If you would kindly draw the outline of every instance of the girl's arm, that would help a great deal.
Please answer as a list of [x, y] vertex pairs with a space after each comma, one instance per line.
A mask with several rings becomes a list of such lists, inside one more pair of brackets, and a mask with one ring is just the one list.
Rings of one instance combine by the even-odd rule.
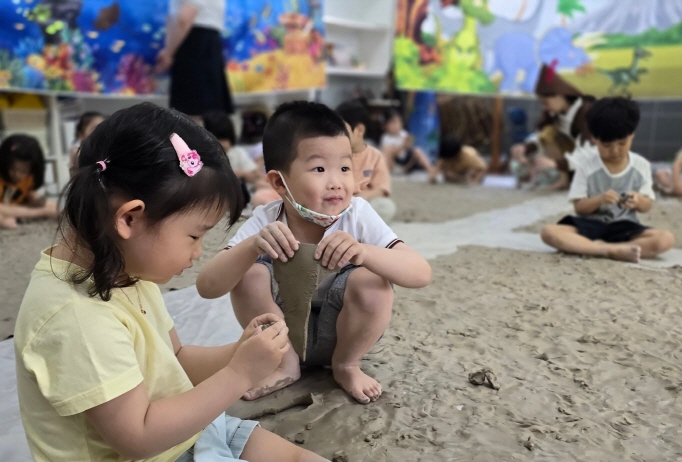
[[212, 376], [229, 364], [233, 357], [235, 352], [243, 342], [251, 338], [262, 325], [284, 321], [272, 313], [266, 313], [255, 318], [246, 326], [241, 337], [237, 342], [227, 345], [212, 347], [208, 347], [193, 345], [182, 345], [176, 330], [174, 327], [169, 333], [176, 356], [178, 360], [192, 382], [195, 386]]
[[189, 33], [198, 14], [198, 8], [188, 3], [184, 3], [181, 7], [175, 20], [169, 17], [166, 24], [167, 30], [165, 47], [158, 53], [157, 60], [156, 72], [161, 73], [166, 72], [172, 65], [175, 53]]
[[362, 265], [372, 272], [402, 287], [411, 288], [419, 288], [427, 286], [431, 280], [431, 268], [428, 262], [418, 253], [403, 243], [399, 243], [390, 249], [364, 244], [360, 244], [364, 247], [365, 255]]
[[[44, 207], [31, 207], [19, 205], [4, 204], [0, 203], [0, 216], [18, 218], [37, 218], [41, 217], [46, 216], [46, 211]], [[56, 206], [55, 211], [56, 213]]]
[[220, 297], [228, 293], [237, 285], [244, 275], [254, 263], [259, 255], [253, 243], [255, 236], [248, 238], [231, 248], [220, 252], [202, 268], [197, 278], [196, 284], [197, 290], [202, 298], [212, 299]]
[[[180, 394], [151, 402], [144, 382], [133, 389], [105, 403], [85, 411], [85, 417], [108, 445], [121, 456], [132, 459], [146, 459], [159, 454], [187, 440], [202, 430], [236, 401], [256, 383], [276, 368], [289, 347], [286, 325], [278, 323], [245, 341], [234, 353], [228, 364], [190, 390]], [[209, 359], [206, 364], [216, 365], [213, 359]]]

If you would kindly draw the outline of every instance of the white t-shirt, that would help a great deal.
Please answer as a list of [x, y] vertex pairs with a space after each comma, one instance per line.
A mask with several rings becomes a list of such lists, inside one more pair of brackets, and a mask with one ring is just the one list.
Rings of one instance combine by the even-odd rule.
[[190, 4], [196, 7], [198, 12], [194, 22], [194, 26], [203, 27], [217, 30], [221, 33], [224, 28], [226, 4], [226, 0], [170, 0], [169, 13], [172, 18], [176, 18], [181, 7], [185, 4]]
[[[635, 191], [654, 200], [655, 196], [651, 170], [649, 162], [640, 155], [630, 152], [628, 166], [617, 174], [611, 174], [603, 164], [597, 148], [593, 146], [590, 153], [584, 152], [577, 165], [569, 192], [570, 201], [596, 196], [610, 190], [614, 191], [619, 194]], [[621, 208], [615, 204], [613, 205], [603, 205], [587, 217], [607, 223], [620, 220], [629, 220], [638, 223], [636, 211]]]
[[[386, 223], [379, 216], [368, 202], [359, 197], [353, 197], [351, 201], [352, 207], [346, 214], [325, 230], [324, 237], [337, 231], [343, 231], [349, 234], [360, 243], [387, 248], [391, 248], [402, 242]], [[256, 234], [269, 223], [280, 221], [286, 224], [287, 220], [282, 200], [278, 200], [256, 208], [252, 217], [247, 220], [228, 244], [228, 248], [233, 247], [248, 238]]]
[[231, 166], [233, 170], [241, 170], [249, 172], [257, 169], [257, 165], [253, 161], [244, 149], [240, 147], [232, 147], [227, 153], [228, 158]]
[[255, 144], [243, 145], [241, 147], [246, 150], [246, 151], [252, 160], [255, 161], [263, 157], [263, 151], [262, 142], [260, 142]]
[[[394, 135], [387, 133], [382, 134], [380, 145], [382, 149], [386, 146], [395, 147], [402, 146], [405, 141], [409, 135], [407, 131], [401, 130], [400, 135]], [[402, 150], [396, 158], [403, 160], [406, 155], [406, 150]]]

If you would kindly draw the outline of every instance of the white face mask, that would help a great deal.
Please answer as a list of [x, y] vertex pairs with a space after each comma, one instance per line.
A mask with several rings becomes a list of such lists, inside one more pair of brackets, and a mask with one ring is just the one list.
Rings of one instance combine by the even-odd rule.
[[337, 215], [328, 215], [313, 211], [308, 209], [295, 201], [287, 185], [281, 172], [277, 172], [282, 180], [287, 192], [287, 199], [296, 210], [302, 218], [323, 227], [329, 227], [344, 215], [352, 208], [352, 204], [349, 204], [349, 206]]

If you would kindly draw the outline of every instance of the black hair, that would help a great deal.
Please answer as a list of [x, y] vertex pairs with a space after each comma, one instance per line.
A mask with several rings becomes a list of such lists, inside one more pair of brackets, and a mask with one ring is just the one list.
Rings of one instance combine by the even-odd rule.
[[396, 117], [397, 117], [403, 122], [401, 113], [396, 109], [392, 108], [388, 108], [390, 109], [385, 110], [383, 114], [383, 118], [382, 123], [384, 126], [391, 120]]
[[621, 97], [600, 98], [590, 109], [587, 114], [587, 122], [588, 128], [593, 137], [602, 142], [606, 143], [626, 138], [634, 133], [638, 125], [640, 118], [640, 112], [638, 104], [634, 101], [630, 99]]
[[74, 138], [77, 139], [81, 136], [86, 128], [95, 118], [99, 118], [106, 119], [105, 115], [97, 111], [87, 111], [82, 114], [79, 119], [75, 128]]
[[[236, 222], [242, 212], [243, 200], [239, 181], [230, 167], [223, 149], [215, 137], [179, 112], [162, 108], [151, 103], [142, 103], [117, 112], [100, 124], [82, 144], [78, 161], [78, 169], [65, 190], [66, 199], [60, 222], [60, 232], [64, 236], [71, 231], [75, 236], [76, 253], [81, 246], [92, 254], [92, 261], [87, 268], [71, 275], [70, 282], [78, 286], [93, 278], [87, 290], [90, 297], [98, 296], [105, 301], [110, 300], [112, 289], [133, 286], [138, 280], [125, 274], [125, 261], [115, 242], [114, 210], [111, 204], [112, 195], [128, 200], [139, 199], [145, 203], [144, 215], [150, 226], [155, 226], [174, 214], [203, 208], [228, 211], [230, 227]], [[175, 132], [202, 157], [203, 167], [194, 177], [188, 177], [180, 167], [177, 154], [170, 141], [170, 136]], [[105, 168], [98, 162], [105, 162]]]
[[352, 129], [354, 129], [360, 124], [364, 124], [366, 131], [370, 131], [371, 119], [369, 112], [364, 104], [358, 100], [351, 100], [341, 104], [336, 108], [336, 112], [342, 117], [345, 122], [349, 124]]
[[263, 152], [266, 171], [277, 170], [287, 172], [297, 155], [297, 147], [299, 142], [305, 139], [324, 136], [329, 137], [345, 136], [350, 139], [346, 126], [342, 118], [334, 111], [325, 105], [320, 103], [305, 101], [294, 101], [280, 105], [267, 123], [263, 138]]
[[12, 165], [15, 161], [20, 161], [29, 163], [30, 167], [30, 173], [33, 178], [33, 187], [35, 191], [44, 185], [45, 167], [45, 160], [43, 151], [37, 139], [31, 136], [22, 134], [16, 134], [8, 137], [0, 144], [0, 178], [7, 183], [11, 183], [10, 172]]
[[462, 144], [460, 140], [456, 137], [452, 136], [448, 136], [441, 139], [439, 146], [439, 150], [438, 159], [453, 159], [457, 157], [461, 154], [462, 148]]
[[244, 144], [254, 144], [259, 143], [262, 141], [265, 128], [268, 121], [268, 112], [263, 108], [253, 108], [242, 111], [242, 125], [240, 138], [240, 142]]
[[204, 128], [214, 135], [219, 140], [228, 140], [233, 147], [236, 143], [236, 136], [235, 129], [230, 116], [227, 112], [221, 111], [210, 111], [203, 116], [203, 120]]

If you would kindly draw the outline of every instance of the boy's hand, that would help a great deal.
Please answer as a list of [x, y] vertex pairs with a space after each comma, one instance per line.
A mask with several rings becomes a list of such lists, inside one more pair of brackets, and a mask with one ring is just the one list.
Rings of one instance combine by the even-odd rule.
[[278, 259], [285, 262], [294, 255], [294, 251], [298, 250], [299, 246], [290, 229], [282, 222], [275, 221], [267, 225], [255, 236], [254, 243], [256, 250], [259, 255], [266, 254], [270, 255], [274, 259]]
[[236, 373], [248, 378], [251, 384], [250, 388], [272, 373], [280, 364], [283, 356], [290, 347], [287, 335], [289, 330], [283, 322], [278, 322], [267, 329], [257, 333], [243, 342], [236, 350], [228, 366], [233, 369]]
[[275, 323], [279, 322], [284, 323], [284, 320], [278, 316], [272, 313], [265, 313], [253, 319], [244, 329], [244, 331], [241, 337], [237, 343], [240, 345], [247, 340], [253, 336], [258, 334], [261, 330], [261, 326], [266, 325], [271, 323]]
[[324, 238], [318, 245], [315, 254], [315, 259], [320, 260], [321, 265], [330, 269], [341, 268], [350, 262], [355, 265], [362, 265], [365, 257], [365, 251], [361, 244], [348, 233], [341, 231], [337, 231]]
[[627, 194], [625, 201], [623, 203], [623, 209], [634, 210], [638, 209], [641, 201], [641, 196], [638, 192], [632, 191]]
[[613, 190], [609, 190], [607, 191], [601, 195], [601, 201], [602, 205], [613, 205], [618, 204], [621, 198], [619, 194]]

